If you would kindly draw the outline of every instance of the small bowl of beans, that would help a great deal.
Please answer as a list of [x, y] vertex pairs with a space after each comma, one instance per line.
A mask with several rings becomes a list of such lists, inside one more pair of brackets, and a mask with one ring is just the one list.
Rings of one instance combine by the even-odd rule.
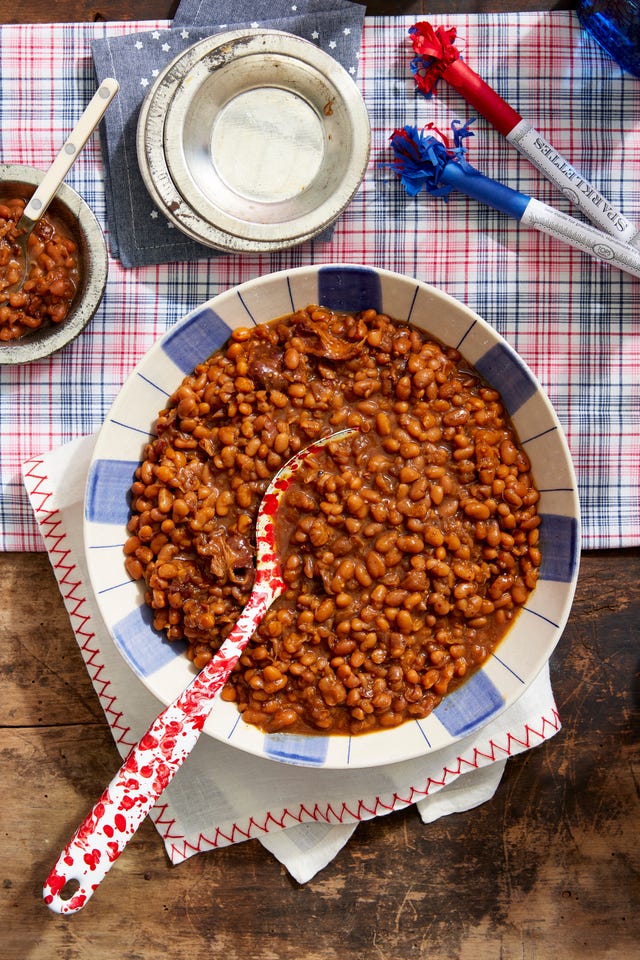
[[556, 414], [531, 371], [495, 329], [467, 307], [424, 282], [379, 269], [341, 264], [299, 268], [258, 278], [221, 294], [187, 316], [155, 345], [126, 383], [98, 437], [86, 491], [85, 536], [91, 582], [112, 642], [144, 685], [166, 704], [211, 660], [248, 600], [255, 579], [255, 519], [262, 495], [275, 472], [295, 453], [321, 437], [349, 428], [353, 431], [306, 459], [277, 514], [278, 546], [286, 589], [263, 618], [214, 707], [205, 732], [249, 753], [288, 763], [342, 769], [398, 762], [449, 746], [495, 719], [527, 689], [552, 655], [570, 610], [578, 571], [580, 516], [571, 458]]
[[23, 165], [0, 164], [0, 364], [21, 364], [44, 358], [59, 350], [79, 335], [95, 314], [104, 293], [108, 270], [108, 259], [102, 231], [94, 215], [83, 199], [65, 183], [61, 185], [54, 199], [29, 238], [27, 270], [23, 280], [23, 262], [17, 243], [18, 223], [26, 205], [46, 172]]

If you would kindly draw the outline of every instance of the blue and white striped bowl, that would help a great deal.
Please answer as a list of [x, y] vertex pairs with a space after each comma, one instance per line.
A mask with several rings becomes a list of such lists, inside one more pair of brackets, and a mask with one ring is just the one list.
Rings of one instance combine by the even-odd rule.
[[204, 731], [208, 734], [251, 754], [293, 764], [339, 769], [374, 766], [410, 759], [449, 745], [486, 725], [517, 700], [548, 660], [561, 635], [571, 607], [579, 566], [580, 522], [576, 481], [565, 437], [552, 406], [527, 366], [492, 327], [464, 305], [425, 283], [387, 271], [351, 265], [318, 265], [269, 274], [226, 291], [186, 316], [154, 345], [125, 383], [100, 432], [88, 478], [85, 508], [85, 544], [91, 583], [112, 641], [143, 684], [165, 704], [172, 701], [194, 676], [181, 644], [169, 643], [153, 629], [140, 584], [129, 581], [124, 570], [122, 547], [126, 536], [129, 488], [145, 442], [153, 431], [156, 415], [185, 375], [226, 341], [234, 328], [264, 322], [313, 303], [348, 311], [372, 308], [420, 327], [445, 343], [456, 347], [487, 381], [500, 392], [532, 464], [533, 474], [540, 493], [542, 567], [539, 583], [498, 648], [485, 665], [424, 720], [409, 721], [396, 729], [356, 737], [265, 734], [242, 721], [235, 706], [218, 699]]

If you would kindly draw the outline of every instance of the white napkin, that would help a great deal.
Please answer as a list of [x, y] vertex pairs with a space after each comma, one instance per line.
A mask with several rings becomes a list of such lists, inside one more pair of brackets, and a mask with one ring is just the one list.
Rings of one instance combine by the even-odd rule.
[[[417, 759], [370, 769], [337, 771], [290, 766], [246, 754], [204, 735], [151, 814], [172, 862], [179, 863], [193, 854], [257, 837], [300, 883], [306, 882], [331, 861], [348, 840], [359, 822], [415, 804], [425, 824], [453, 812], [468, 810], [490, 799], [498, 786], [507, 758], [542, 743], [561, 728], [546, 667], [519, 701], [486, 728], [445, 749]], [[23, 477], [83, 658], [120, 752], [124, 757], [163, 707], [130, 670], [113, 644], [93, 599], [85, 563], [82, 529], [85, 481], [95, 439], [87, 436], [23, 464]]]

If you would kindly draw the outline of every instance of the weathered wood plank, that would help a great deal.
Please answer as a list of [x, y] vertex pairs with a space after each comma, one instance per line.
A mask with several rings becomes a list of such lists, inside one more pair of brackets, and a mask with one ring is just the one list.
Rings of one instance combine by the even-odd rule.
[[46, 554], [8, 554], [0, 554], [0, 582], [10, 602], [0, 612], [0, 726], [52, 725], [69, 722], [71, 715], [75, 723], [102, 722], [103, 715], [72, 633], [67, 613], [61, 598]]
[[[640, 859], [637, 843], [639, 800], [637, 629], [640, 621], [640, 550], [585, 556], [572, 617], [552, 661], [554, 686], [563, 723], [562, 731], [545, 745], [510, 761], [495, 799], [480, 808], [425, 826], [412, 810], [362, 825], [334, 862], [305, 887], [298, 887], [256, 840], [201, 856], [171, 868], [153, 826], [145, 824], [85, 911], [69, 920], [55, 917], [41, 904], [40, 886], [60, 848], [117, 767], [118, 757], [94, 695], [81, 680], [84, 669], [53, 582], [42, 591], [54, 650], [71, 669], [78, 683], [60, 682], [61, 670], [51, 662], [52, 680], [42, 688], [45, 710], [25, 711], [25, 723], [1, 729], [3, 852], [2, 915], [5, 919], [3, 953], [9, 960], [48, 960], [52, 957], [135, 960], [165, 955], [174, 960], [198, 960], [211, 957], [293, 960], [355, 960], [366, 954], [400, 960], [413, 956], [439, 960], [513, 960], [552, 956], [557, 960], [579, 960], [586, 951], [613, 960], [628, 960], [637, 948]], [[16, 579], [16, 603], [0, 612], [3, 646], [8, 631], [30, 630], [20, 625], [34, 576], [46, 584], [45, 558], [38, 555], [9, 556]], [[46, 716], [58, 716], [55, 727], [47, 724]], [[33, 669], [46, 676], [47, 662]]]

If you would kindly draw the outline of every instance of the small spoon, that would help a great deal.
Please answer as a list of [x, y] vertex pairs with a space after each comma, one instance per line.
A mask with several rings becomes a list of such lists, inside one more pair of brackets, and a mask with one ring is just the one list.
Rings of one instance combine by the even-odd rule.
[[14, 241], [20, 249], [22, 268], [22, 275], [19, 280], [3, 291], [4, 299], [22, 287], [28, 271], [28, 240], [35, 226], [45, 213], [74, 161], [101, 120], [106, 110], [119, 88], [118, 81], [113, 78], [106, 78], [99, 87], [27, 204], [21, 217], [17, 224], [17, 229], [24, 232]]
[[264, 494], [256, 522], [256, 549], [257, 555], [255, 583], [245, 608], [216, 654], [177, 698], [158, 715], [136, 746], [130, 752], [117, 773], [62, 852], [44, 884], [43, 895], [46, 905], [57, 914], [77, 913], [87, 902], [194, 747], [217, 696], [258, 625], [273, 602], [285, 589], [281, 566], [275, 548], [275, 518], [284, 494], [305, 459], [327, 444], [355, 433], [354, 429], [345, 429], [314, 442], [292, 457], [273, 478]]

